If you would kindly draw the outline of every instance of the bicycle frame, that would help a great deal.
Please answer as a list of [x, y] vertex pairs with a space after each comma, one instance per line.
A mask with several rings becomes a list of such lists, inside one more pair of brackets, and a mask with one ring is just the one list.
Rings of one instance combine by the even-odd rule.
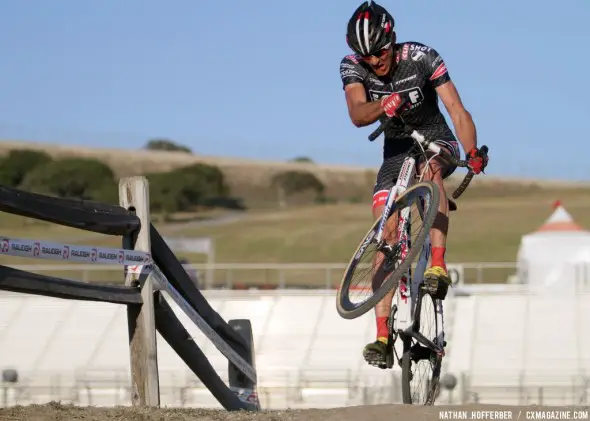
[[[435, 311], [439, 330], [436, 344], [421, 334], [414, 318], [420, 284], [422, 283], [424, 274], [430, 255], [430, 235], [428, 232], [413, 275], [411, 269], [401, 278], [393, 296], [391, 316], [390, 321], [393, 333], [393, 347], [399, 335], [404, 339], [408, 337], [413, 337], [424, 346], [429, 348], [433, 351], [439, 353], [443, 351], [444, 337], [444, 321], [442, 300], [435, 300]], [[416, 181], [416, 158], [408, 156], [403, 162], [396, 184], [390, 190], [381, 218], [377, 233], [374, 238], [377, 244], [381, 243], [386, 222], [392, 210], [395, 200]], [[410, 245], [409, 230], [410, 226], [409, 215], [410, 210], [407, 206], [400, 213], [398, 224], [398, 238], [403, 239], [402, 246], [402, 259], [405, 258], [404, 254]], [[427, 148], [437, 154], [441, 151], [438, 145], [432, 143]]]

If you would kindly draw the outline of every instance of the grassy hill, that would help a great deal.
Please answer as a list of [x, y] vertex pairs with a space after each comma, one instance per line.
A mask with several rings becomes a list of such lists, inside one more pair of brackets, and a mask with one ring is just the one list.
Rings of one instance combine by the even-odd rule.
[[[288, 162], [253, 160], [234, 158], [207, 156], [178, 152], [98, 148], [18, 141], [1, 141], [0, 146], [0, 157], [12, 149], [31, 149], [45, 151], [54, 158], [69, 157], [83, 157], [99, 159], [109, 165], [119, 177], [171, 170], [183, 166], [199, 162], [218, 166], [224, 172], [233, 195], [244, 198], [247, 206], [257, 208], [271, 208], [277, 205], [277, 194], [270, 184], [271, 177], [276, 173], [289, 170], [303, 170], [313, 172], [326, 187], [326, 196], [332, 201], [341, 201], [357, 203], [365, 203], [370, 200], [373, 186], [378, 168], [318, 164], [302, 162]], [[469, 190], [469, 195], [518, 195], [520, 191], [532, 189], [541, 190], [548, 188], [580, 188], [579, 184], [530, 180], [505, 179], [487, 176], [475, 177]], [[448, 181], [450, 188], [455, 187], [466, 172], [460, 168]], [[308, 198], [303, 195], [301, 202], [308, 202]]]
[[[195, 162], [203, 162], [219, 166], [225, 174], [234, 194], [245, 198], [251, 206], [234, 221], [222, 224], [200, 225], [193, 222], [155, 224], [164, 235], [179, 236], [209, 236], [215, 240], [216, 261], [222, 263], [346, 263], [372, 221], [370, 213], [370, 198], [376, 169], [369, 168], [301, 163], [255, 161], [230, 158], [207, 157], [182, 153], [88, 148], [18, 142], [1, 142], [0, 155], [11, 149], [31, 148], [44, 150], [54, 157], [77, 156], [97, 158], [109, 164], [118, 176], [141, 174], [145, 172], [164, 171]], [[482, 176], [477, 178], [458, 202], [459, 210], [451, 215], [448, 262], [510, 262], [515, 260], [521, 236], [536, 229], [551, 213], [553, 200], [560, 199], [580, 224], [590, 229], [590, 187], [586, 184], [565, 183], [528, 180], [513, 180]], [[312, 171], [325, 183], [328, 195], [338, 202], [320, 205], [300, 204], [279, 210], [268, 179], [278, 171], [297, 168]], [[120, 247], [120, 238], [93, 234], [0, 213], [0, 228], [3, 235], [30, 238], [53, 239], [57, 241]], [[231, 274], [235, 281], [258, 282], [269, 274], [251, 271]], [[288, 282], [308, 281], [311, 276], [324, 283], [324, 273], [319, 271], [314, 275], [290, 272]], [[0, 256], [0, 264], [18, 265], [40, 263], [34, 260]], [[203, 255], [180, 254], [192, 263], [203, 262]], [[459, 170], [459, 175], [447, 183], [451, 190], [465, 173]], [[497, 273], [497, 279], [505, 279], [510, 273]], [[71, 273], [53, 274], [59, 276], [78, 276]], [[221, 272], [217, 275], [223, 281], [227, 274]], [[334, 271], [334, 282], [341, 275]]]

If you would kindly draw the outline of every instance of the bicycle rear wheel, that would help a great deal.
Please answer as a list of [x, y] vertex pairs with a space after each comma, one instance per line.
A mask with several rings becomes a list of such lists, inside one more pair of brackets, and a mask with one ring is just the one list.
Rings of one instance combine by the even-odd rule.
[[[402, 357], [402, 395], [404, 404], [427, 405], [432, 405], [439, 393], [439, 382], [442, 360], [442, 355], [436, 353], [413, 338], [404, 338], [404, 349]], [[436, 310], [437, 301], [427, 292], [421, 288], [418, 294], [414, 318], [416, 330], [436, 344], [438, 343], [439, 329]]]
[[[386, 255], [380, 250], [375, 238], [381, 219], [376, 220], [357, 248], [351, 259], [343, 276], [337, 295], [337, 310], [340, 316], [346, 319], [353, 319], [362, 315], [374, 307], [389, 292], [396, 287], [399, 280], [408, 270], [422, 249], [426, 236], [433, 224], [438, 211], [440, 197], [438, 188], [432, 181], [423, 181], [408, 188], [394, 203], [389, 218], [398, 218], [403, 209], [410, 208], [410, 222], [409, 242], [410, 246], [405, 257], [400, 261], [400, 251]], [[367, 295], [359, 300], [354, 295], [358, 292]], [[363, 258], [368, 258], [368, 263], [362, 264]]]

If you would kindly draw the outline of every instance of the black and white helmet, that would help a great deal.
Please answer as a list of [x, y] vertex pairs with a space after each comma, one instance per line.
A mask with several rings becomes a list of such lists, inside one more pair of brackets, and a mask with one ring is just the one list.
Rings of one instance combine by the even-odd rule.
[[394, 41], [395, 34], [394, 29], [394, 20], [387, 10], [373, 1], [369, 0], [362, 3], [355, 11], [348, 23], [347, 32], [346, 36], [349, 47], [359, 55], [366, 56], [374, 54], [381, 50], [389, 47]]

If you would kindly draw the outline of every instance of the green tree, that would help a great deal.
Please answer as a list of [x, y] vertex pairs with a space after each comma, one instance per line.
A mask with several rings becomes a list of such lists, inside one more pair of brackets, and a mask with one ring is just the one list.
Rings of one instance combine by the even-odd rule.
[[299, 156], [301, 157], [296, 157], [291, 160], [291, 162], [306, 163], [312, 163], [313, 165], [314, 161], [310, 158], [305, 156]]
[[324, 197], [325, 186], [315, 175], [310, 172], [304, 171], [286, 171], [274, 175], [271, 182], [277, 189], [280, 207], [286, 207], [286, 199], [294, 194], [310, 190], [316, 192], [316, 200], [322, 201]]
[[104, 203], [107, 203], [115, 205], [119, 205], [119, 195], [118, 180], [113, 179], [111, 180], [105, 180], [105, 182], [98, 187], [92, 189], [88, 191], [88, 195], [90, 199]]
[[172, 173], [168, 172], [163, 173], [155, 173], [146, 175], [149, 181], [150, 197], [150, 207], [153, 212], [160, 212], [166, 214], [170, 214], [181, 210], [186, 206], [183, 202], [182, 184], [176, 180]]
[[38, 166], [32, 171], [28, 173], [24, 179], [21, 187], [26, 190], [55, 196], [96, 200], [98, 192], [104, 192], [105, 188], [114, 184], [114, 174], [110, 167], [98, 160], [86, 158], [64, 158]]
[[227, 200], [229, 189], [225, 182], [224, 174], [218, 167], [197, 163], [164, 173], [156, 173], [147, 175], [150, 185], [151, 209], [156, 212], [171, 213], [190, 210], [197, 206], [227, 206], [240, 207], [238, 202]]
[[176, 151], [188, 153], [192, 153], [191, 149], [183, 145], [176, 143], [171, 140], [163, 138], [158, 138], [156, 139], [149, 140], [145, 146], [145, 149], [152, 150]]
[[9, 187], [17, 187], [22, 183], [27, 173], [42, 165], [52, 161], [51, 156], [45, 152], [32, 150], [11, 150], [0, 162], [0, 184]]
[[188, 183], [201, 187], [202, 197], [227, 197], [229, 191], [224, 174], [220, 168], [216, 166], [200, 163], [196, 163], [187, 166], [181, 167], [171, 172]]

